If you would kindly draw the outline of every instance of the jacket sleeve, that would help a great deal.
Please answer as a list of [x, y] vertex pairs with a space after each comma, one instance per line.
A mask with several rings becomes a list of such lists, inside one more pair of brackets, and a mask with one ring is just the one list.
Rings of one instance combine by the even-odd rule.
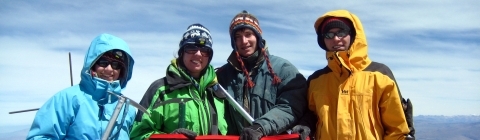
[[307, 109], [307, 104], [306, 93], [307, 89], [306, 80], [304, 76], [299, 72], [295, 66], [288, 62], [287, 62], [282, 65], [281, 69], [275, 69], [282, 81], [278, 86], [275, 107], [270, 110], [266, 114], [254, 121], [254, 123], [261, 125], [264, 131], [265, 135], [271, 135], [278, 134], [284, 132], [287, 128], [291, 128], [302, 116]]
[[[147, 108], [147, 110], [151, 115], [150, 117], [146, 114], [139, 112], [138, 112], [130, 134], [130, 139], [135, 140], [143, 140], [148, 138], [153, 134], [160, 134], [164, 132], [161, 132], [164, 118], [163, 113], [163, 106], [160, 106], [156, 108], [154, 108], [153, 103], [159, 98], [158, 87], [157, 89], [153, 89], [153, 87], [157, 87], [158, 83], [155, 83], [159, 80], [153, 83], [152, 84], [146, 92], [140, 103], [143, 106]], [[147, 99], [149, 100], [147, 103]]]
[[70, 125], [73, 114], [74, 114], [73, 107], [68, 107], [71, 106], [68, 101], [70, 101], [67, 97], [65, 92], [59, 92], [49, 99], [37, 112], [26, 139], [32, 140], [43, 139], [64, 139], [69, 128], [67, 127]]
[[150, 109], [146, 110], [151, 114], [151, 117], [146, 114], [143, 115], [141, 121], [139, 122], [135, 121], [130, 135], [130, 139], [133, 140], [142, 140], [147, 139], [153, 134], [161, 134], [165, 133], [161, 131], [164, 118], [162, 114], [158, 112], [163, 112], [163, 108], [164, 107], [160, 106], [154, 110]]
[[385, 130], [384, 137], [385, 140], [394, 140], [405, 139], [405, 137], [409, 132], [408, 126], [405, 117], [398, 90], [396, 83], [391, 79], [386, 76], [382, 79], [384, 80], [379, 80], [380, 88], [376, 90], [384, 93], [381, 93], [381, 97], [379, 105], [381, 115], [381, 119]]
[[[165, 78], [166, 77], [159, 79], [158, 79], [151, 84], [140, 101], [139, 104], [143, 107], [148, 109], [151, 105], [153, 102], [153, 100], [152, 100], [156, 94], [157, 91], [160, 87], [165, 85], [165, 81], [164, 83]], [[135, 121], [141, 121], [143, 114], [143, 112], [139, 111], [138, 111], [135, 118]]]

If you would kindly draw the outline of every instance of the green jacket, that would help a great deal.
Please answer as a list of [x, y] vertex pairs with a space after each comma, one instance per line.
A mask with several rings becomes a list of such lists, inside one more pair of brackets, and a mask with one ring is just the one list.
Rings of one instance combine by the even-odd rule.
[[[184, 128], [191, 130], [199, 135], [207, 135], [218, 132], [223, 135], [226, 135], [227, 131], [227, 124], [224, 118], [224, 100], [216, 95], [210, 90], [208, 88], [217, 82], [214, 70], [211, 65], [208, 66], [204, 75], [200, 78], [199, 82], [193, 81], [182, 69], [178, 69], [175, 58], [167, 69], [166, 77], [157, 80], [153, 82], [141, 100], [140, 104], [145, 107], [151, 116], [148, 115], [141, 112], [138, 113], [130, 135], [131, 139], [143, 139], [148, 138], [153, 134], [170, 133], [179, 127], [179, 118], [181, 118], [179, 110], [179, 103], [174, 100], [179, 98], [183, 98], [185, 102], [185, 123]], [[212, 129], [213, 118], [212, 114], [215, 110], [219, 129]], [[212, 130], [219, 130], [216, 132], [212, 132]], [[213, 100], [214, 104], [209, 105]], [[166, 103], [171, 101], [174, 101], [173, 103]]]
[[[269, 55], [266, 49], [273, 71], [279, 76], [282, 81], [279, 85], [272, 85], [272, 78], [270, 74], [263, 54], [259, 54], [256, 64], [249, 73], [255, 85], [252, 89], [245, 90], [246, 79], [237, 60], [234, 50], [228, 60], [229, 63], [225, 64], [216, 71], [219, 82], [237, 102], [241, 105], [243, 104], [244, 93], [248, 94], [249, 110], [245, 110], [253, 117], [255, 123], [261, 125], [264, 131], [265, 135], [275, 135], [281, 133], [295, 125], [303, 114], [307, 109], [307, 104], [306, 93], [307, 87], [305, 77], [298, 71], [296, 67], [286, 60], [277, 56]], [[238, 135], [244, 127], [249, 125], [245, 120], [231, 105], [227, 105], [226, 112], [226, 116], [229, 126], [228, 135]]]

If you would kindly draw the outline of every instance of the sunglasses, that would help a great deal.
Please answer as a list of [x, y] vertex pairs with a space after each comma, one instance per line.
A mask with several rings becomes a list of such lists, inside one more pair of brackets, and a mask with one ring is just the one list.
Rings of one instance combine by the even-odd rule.
[[349, 31], [344, 30], [340, 30], [340, 31], [333, 33], [335, 32], [328, 32], [322, 35], [327, 39], [331, 39], [335, 37], [336, 36], [340, 38], [344, 37], [348, 35], [349, 35]]
[[110, 61], [106, 59], [102, 59], [104, 58], [100, 59], [96, 62], [96, 66], [97, 65], [101, 67], [107, 67], [109, 64], [112, 68], [113, 69], [118, 70], [122, 68], [120, 62], [116, 61]]
[[203, 46], [191, 45], [187, 45], [185, 46], [184, 47], [184, 52], [190, 54], [194, 54], [198, 52], [199, 50], [201, 54], [204, 57], [210, 57], [211, 53], [212, 53], [212, 49], [208, 47]]

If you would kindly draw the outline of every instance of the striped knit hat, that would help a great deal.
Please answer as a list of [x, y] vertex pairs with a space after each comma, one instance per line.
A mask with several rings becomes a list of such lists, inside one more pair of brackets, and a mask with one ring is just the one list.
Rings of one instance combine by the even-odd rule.
[[[261, 51], [261, 52], [264, 56], [270, 75], [271, 73], [272, 79], [272, 83], [275, 85], [280, 84], [281, 80], [275, 73], [272, 68], [264, 43], [264, 41], [262, 37], [262, 31], [260, 27], [258, 19], [253, 15], [249, 13], [245, 10], [242, 11], [242, 12], [238, 14], [232, 19], [229, 30], [231, 39], [231, 45], [234, 50], [236, 50], [235, 35], [236, 31], [240, 30], [245, 28], [250, 29], [254, 32], [257, 40], [257, 46], [258, 50], [255, 51]], [[249, 88], [253, 88], [254, 84], [249, 75], [250, 75], [246, 68], [241, 56], [239, 55], [238, 51], [234, 52], [236, 53], [237, 60], [240, 64], [242, 68], [242, 70], [247, 80], [247, 84], [245, 86]]]
[[229, 29], [231, 40], [232, 45], [231, 43], [233, 49], [236, 49], [235, 44], [235, 32], [240, 29], [247, 28], [253, 30], [257, 39], [257, 46], [260, 48], [264, 48], [264, 44], [262, 42], [262, 31], [260, 27], [259, 22], [255, 16], [249, 13], [245, 10], [242, 11], [242, 12], [238, 14], [232, 19]]

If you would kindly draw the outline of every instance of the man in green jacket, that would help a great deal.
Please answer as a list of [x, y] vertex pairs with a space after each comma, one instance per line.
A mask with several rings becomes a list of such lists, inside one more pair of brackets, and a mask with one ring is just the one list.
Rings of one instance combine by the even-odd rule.
[[182, 134], [191, 139], [195, 139], [196, 135], [218, 135], [216, 134], [226, 135], [227, 131], [227, 124], [224, 118], [224, 96], [216, 94], [209, 89], [213, 85], [217, 83], [214, 69], [210, 64], [213, 55], [212, 44], [212, 40], [209, 30], [200, 24], [191, 24], [183, 35], [178, 52], [179, 57], [172, 60], [170, 65], [168, 66], [166, 76], [153, 82], [146, 92], [140, 103], [143, 106], [147, 109], [151, 116], [138, 112], [131, 134], [131, 139], [136, 139], [143, 140], [150, 137], [154, 134], [171, 133]]
[[[296, 67], [286, 60], [280, 57], [269, 54], [266, 45], [266, 41], [262, 39], [262, 33], [257, 18], [245, 10], [235, 16], [232, 20], [230, 27], [230, 32], [231, 42], [233, 50], [227, 61], [229, 62], [216, 70], [219, 82], [228, 92], [243, 108], [254, 120], [252, 124], [244, 118], [239, 113], [233, 106], [227, 105], [226, 112], [226, 118], [229, 125], [228, 135], [240, 135], [240, 139], [251, 140], [256, 140], [268, 135], [276, 135], [282, 133], [291, 128], [297, 123], [307, 109], [306, 91], [307, 89], [306, 80]], [[306, 127], [303, 132], [309, 133]]]

